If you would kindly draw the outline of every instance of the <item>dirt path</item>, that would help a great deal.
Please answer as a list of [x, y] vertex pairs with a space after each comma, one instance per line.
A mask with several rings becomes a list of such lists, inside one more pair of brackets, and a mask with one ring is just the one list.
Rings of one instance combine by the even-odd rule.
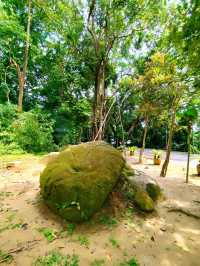
[[[158, 177], [159, 167], [153, 166], [150, 161], [146, 161], [145, 165], [137, 165], [133, 159], [129, 159], [135, 168], [142, 170], [156, 178], [166, 194], [166, 200], [160, 203], [158, 207], [158, 214], [145, 217], [138, 216], [132, 209], [128, 209], [124, 218], [118, 219], [108, 217], [102, 213], [94, 221], [81, 225], [77, 225], [73, 231], [73, 226], [59, 219], [44, 206], [40, 198], [38, 185], [39, 175], [44, 166], [37, 157], [32, 156], [19, 159], [17, 164], [9, 169], [5, 168], [6, 163], [1, 164], [0, 175], [0, 250], [6, 252], [10, 251], [13, 258], [9, 265], [26, 266], [32, 265], [39, 256], [43, 256], [49, 251], [59, 249], [61, 253], [70, 255], [75, 254], [79, 256], [80, 266], [98, 266], [105, 265], [118, 266], [132, 257], [136, 257], [141, 266], [200, 266], [200, 220], [178, 212], [168, 212], [168, 206], [177, 203], [185, 205], [189, 203], [199, 205], [199, 203], [193, 201], [200, 201], [200, 179], [194, 176], [189, 185], [184, 184], [183, 171], [182, 166], [175, 167], [171, 167], [169, 173], [169, 177], [164, 179]], [[5, 261], [0, 265], [7, 265]], [[0, 252], [0, 262], [2, 260]]]

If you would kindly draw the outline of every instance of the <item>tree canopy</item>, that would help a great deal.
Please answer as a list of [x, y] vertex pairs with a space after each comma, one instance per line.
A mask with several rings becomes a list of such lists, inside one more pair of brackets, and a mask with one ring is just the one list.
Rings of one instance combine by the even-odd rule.
[[[13, 0], [0, 1], [0, 115], [2, 119], [0, 126], [1, 132], [0, 138], [1, 146], [8, 145], [30, 151], [44, 151], [48, 145], [48, 150], [54, 150], [64, 145], [77, 143], [95, 139], [104, 139], [116, 146], [125, 144], [158, 148], [166, 148], [171, 126], [173, 130], [171, 145], [173, 149], [187, 151], [187, 134], [188, 112], [195, 109], [195, 120], [193, 124], [192, 139], [192, 149], [197, 153], [199, 149], [199, 98], [200, 94], [199, 49], [199, 1], [187, 1], [175, 2], [130, 0], [126, 1], [112, 0], [69, 1]], [[29, 137], [31, 130], [35, 130], [36, 142]], [[144, 130], [146, 126], [146, 131], [144, 140]], [[44, 143], [47, 137], [49, 142]]]

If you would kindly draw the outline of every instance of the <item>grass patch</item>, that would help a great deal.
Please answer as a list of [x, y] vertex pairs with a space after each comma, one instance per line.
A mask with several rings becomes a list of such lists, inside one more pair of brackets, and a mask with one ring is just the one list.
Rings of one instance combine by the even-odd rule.
[[1, 250], [0, 251], [0, 263], [6, 262], [4, 263], [10, 264], [13, 260], [13, 256], [10, 254]]
[[123, 254], [123, 256], [127, 257], [128, 255], [127, 251], [124, 251]]
[[53, 229], [44, 227], [45, 228], [39, 228], [38, 231], [46, 238], [48, 242], [50, 242], [54, 241], [57, 237], [57, 231], [56, 233]]
[[8, 215], [6, 220], [8, 221], [6, 222], [12, 222], [16, 217], [16, 213], [13, 213]]
[[127, 208], [124, 214], [124, 218], [129, 220], [133, 218], [134, 210], [132, 207], [128, 207], [130, 208]]
[[[2, 231], [17, 229], [22, 229], [23, 228], [25, 224], [23, 222], [15, 223], [10, 223], [12, 220], [11, 221], [7, 220], [9, 223], [9, 224], [4, 226], [0, 228], [0, 233], [4, 232]], [[13, 217], [12, 218], [13, 220]]]
[[75, 229], [75, 225], [71, 223], [69, 224], [67, 224], [67, 234], [68, 236], [72, 236], [73, 233]]
[[1, 200], [13, 195], [13, 193], [11, 192], [6, 192], [2, 191], [1, 193], [0, 191], [0, 198]]
[[109, 240], [110, 244], [111, 243], [113, 247], [120, 248], [119, 242], [115, 239], [112, 237], [110, 237]]
[[0, 228], [0, 233], [4, 232], [5, 231], [10, 229], [9, 225], [7, 225]]
[[101, 259], [99, 260], [95, 259], [90, 265], [91, 266], [104, 266], [105, 264], [105, 260]]
[[119, 266], [139, 266], [139, 265], [136, 259], [135, 258], [131, 258], [130, 260], [123, 262], [120, 263]]
[[102, 215], [99, 220], [100, 224], [107, 226], [109, 229], [115, 227], [118, 223], [117, 219], [113, 217], [111, 217], [108, 215]]
[[79, 235], [77, 239], [81, 246], [83, 246], [88, 247], [89, 245], [89, 240], [86, 236], [82, 235]]
[[20, 154], [6, 154], [4, 155], [0, 154], [0, 160], [3, 162], [13, 161], [17, 160], [21, 160], [33, 158], [41, 158], [46, 154], [48, 153], [40, 153], [36, 154], [30, 153], [22, 153]]
[[58, 251], [51, 251], [44, 256], [37, 258], [37, 259], [33, 265], [36, 266], [79, 266], [79, 259], [77, 255], [64, 255], [62, 254]]
[[67, 226], [66, 230], [61, 230], [58, 234], [60, 238], [71, 237], [72, 236], [75, 229], [75, 225], [71, 223], [69, 224], [67, 224]]
[[14, 224], [11, 224], [9, 229], [17, 229], [15, 228], [19, 229], [23, 228], [23, 223], [18, 223]]

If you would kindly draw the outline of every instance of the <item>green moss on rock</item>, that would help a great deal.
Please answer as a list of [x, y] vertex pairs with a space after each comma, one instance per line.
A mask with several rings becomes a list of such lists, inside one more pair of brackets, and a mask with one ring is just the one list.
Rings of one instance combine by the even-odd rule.
[[40, 182], [41, 193], [47, 205], [65, 219], [76, 222], [86, 220], [91, 216], [99, 209], [101, 208], [108, 195], [112, 190], [116, 183], [124, 167], [125, 162], [120, 152], [104, 142], [89, 142], [83, 144], [72, 146], [61, 152], [54, 160], [49, 163], [41, 175]]
[[154, 203], [150, 196], [145, 192], [144, 191], [138, 190], [135, 195], [134, 197], [134, 201], [138, 208], [143, 211], [148, 212], [150, 212], [154, 210]]
[[152, 199], [153, 201], [157, 201], [158, 200], [162, 197], [162, 193], [161, 189], [157, 184], [149, 183], [148, 183], [146, 187], [146, 190], [148, 194]]
[[122, 176], [126, 178], [126, 177], [131, 176], [133, 176], [135, 173], [134, 169], [133, 169], [129, 166], [126, 164], [124, 168], [123, 167]]

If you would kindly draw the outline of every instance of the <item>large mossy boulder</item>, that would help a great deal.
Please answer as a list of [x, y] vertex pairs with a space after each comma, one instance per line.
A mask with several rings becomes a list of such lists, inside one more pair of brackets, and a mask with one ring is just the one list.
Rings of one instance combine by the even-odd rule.
[[47, 205], [62, 217], [70, 221], [77, 222], [85, 220], [92, 216], [95, 212], [101, 208], [108, 195], [112, 190], [121, 174], [125, 165], [125, 161], [120, 152], [104, 142], [89, 142], [78, 145], [71, 146], [62, 152], [47, 164], [47, 166], [41, 175], [40, 182], [41, 193]]

